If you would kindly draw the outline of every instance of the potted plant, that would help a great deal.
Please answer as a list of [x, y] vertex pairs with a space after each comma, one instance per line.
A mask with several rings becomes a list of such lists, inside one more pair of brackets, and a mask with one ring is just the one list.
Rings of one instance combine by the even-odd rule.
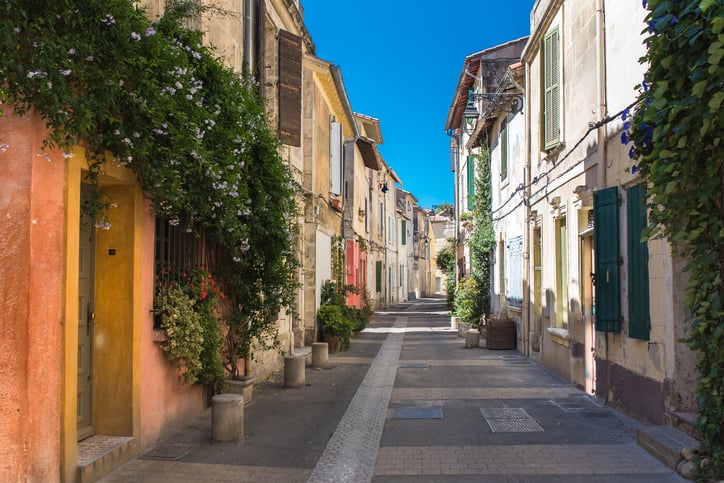
[[335, 304], [322, 305], [318, 310], [317, 317], [322, 329], [323, 338], [329, 343], [329, 352], [335, 352], [349, 346], [349, 339], [354, 329], [355, 325], [345, 314], [342, 306]]
[[459, 317], [458, 324], [458, 333], [459, 337], [465, 337], [467, 332], [473, 329], [478, 329], [479, 320], [482, 310], [479, 284], [474, 276], [468, 276], [461, 280], [455, 294], [454, 303], [454, 316]]

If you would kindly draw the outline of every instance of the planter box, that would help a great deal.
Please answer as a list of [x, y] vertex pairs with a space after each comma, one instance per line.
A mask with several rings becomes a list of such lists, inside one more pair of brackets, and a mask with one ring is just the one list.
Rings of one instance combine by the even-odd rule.
[[243, 395], [243, 404], [246, 405], [250, 403], [252, 399], [254, 386], [255, 382], [255, 377], [245, 377], [241, 379], [229, 379], [228, 382], [229, 386], [228, 393], [232, 394]]
[[459, 321], [458, 324], [458, 337], [462, 338], [466, 337], [466, 333], [470, 330], [472, 329], [472, 324], [470, 323]]
[[486, 329], [486, 344], [488, 349], [496, 350], [501, 349], [515, 349], [517, 336], [516, 329], [516, 325], [514, 319], [488, 319]]

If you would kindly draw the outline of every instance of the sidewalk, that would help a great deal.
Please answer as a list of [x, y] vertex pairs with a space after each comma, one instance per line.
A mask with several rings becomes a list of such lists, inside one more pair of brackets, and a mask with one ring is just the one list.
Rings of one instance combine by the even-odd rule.
[[101, 482], [240, 482], [373, 481], [377, 482], [460, 481], [511, 482], [686, 482], [636, 444], [634, 435], [638, 424], [561, 381], [515, 351], [492, 351], [484, 348], [464, 349], [464, 341], [449, 329], [449, 319], [440, 300], [422, 299], [375, 315], [364, 332], [353, 338], [350, 350], [331, 355], [328, 369], [307, 368], [305, 388], [283, 389], [282, 375], [256, 386], [252, 402], [245, 409], [245, 440], [237, 444], [215, 444], [210, 441], [210, 413], [182, 428], [177, 434], [105, 477]]

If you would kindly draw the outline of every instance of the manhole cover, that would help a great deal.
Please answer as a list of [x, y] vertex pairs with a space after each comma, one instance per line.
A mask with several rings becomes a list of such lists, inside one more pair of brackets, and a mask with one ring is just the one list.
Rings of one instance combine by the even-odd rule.
[[389, 419], [443, 419], [443, 414], [441, 407], [422, 408], [418, 407], [405, 407], [403, 408], [399, 408], [391, 409], [390, 412]]
[[194, 444], [168, 443], [160, 445], [152, 449], [143, 455], [142, 457], [148, 459], [175, 459], [179, 457], [194, 446]]
[[480, 408], [480, 411], [493, 432], [541, 432], [545, 430], [522, 408]]

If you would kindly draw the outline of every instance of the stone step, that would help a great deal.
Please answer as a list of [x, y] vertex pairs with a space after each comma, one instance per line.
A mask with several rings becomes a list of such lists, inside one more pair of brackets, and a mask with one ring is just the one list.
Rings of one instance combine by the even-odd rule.
[[672, 424], [686, 433], [693, 438], [699, 440], [701, 439], [701, 434], [697, 427], [698, 414], [694, 412], [681, 412], [677, 411], [672, 413]]
[[137, 455], [138, 449], [134, 437], [114, 436], [94, 435], [78, 443], [78, 464], [76, 481], [80, 483], [94, 482], [129, 461]]
[[640, 446], [669, 467], [676, 470], [679, 462], [682, 458], [682, 449], [690, 449], [698, 446], [698, 442], [682, 431], [672, 426], [644, 426], [636, 429], [636, 441]]

